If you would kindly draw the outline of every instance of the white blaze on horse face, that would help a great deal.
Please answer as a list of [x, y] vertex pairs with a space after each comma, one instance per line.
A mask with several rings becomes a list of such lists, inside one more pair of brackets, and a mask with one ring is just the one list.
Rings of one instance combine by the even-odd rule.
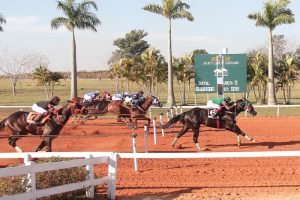
[[132, 98], [127, 96], [125, 98], [125, 103], [131, 103], [132, 102]]

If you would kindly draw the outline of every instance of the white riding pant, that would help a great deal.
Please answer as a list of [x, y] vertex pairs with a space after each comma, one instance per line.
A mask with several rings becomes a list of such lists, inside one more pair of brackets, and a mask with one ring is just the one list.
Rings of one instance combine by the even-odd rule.
[[92, 99], [93, 97], [88, 95], [84, 95], [84, 100], [85, 102], [89, 102], [93, 100]]
[[33, 104], [32, 109], [34, 111], [39, 113], [40, 114], [46, 114], [48, 111], [40, 107], [36, 104]]
[[212, 108], [216, 109], [220, 107], [219, 105], [212, 102], [212, 100], [210, 100], [207, 102], [207, 106], [210, 108]]

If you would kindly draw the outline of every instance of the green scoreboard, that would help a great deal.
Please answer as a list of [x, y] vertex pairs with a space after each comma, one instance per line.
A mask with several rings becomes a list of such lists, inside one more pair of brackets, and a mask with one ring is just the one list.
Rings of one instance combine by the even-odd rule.
[[247, 91], [247, 54], [210, 54], [202, 55], [198, 54], [194, 56], [195, 70], [195, 93], [217, 93], [219, 84], [216, 80], [222, 78], [223, 86], [224, 93], [243, 93]]

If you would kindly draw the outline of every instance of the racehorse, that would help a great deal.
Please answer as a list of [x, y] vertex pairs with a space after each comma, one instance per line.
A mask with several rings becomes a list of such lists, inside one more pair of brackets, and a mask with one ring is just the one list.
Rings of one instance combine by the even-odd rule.
[[160, 106], [161, 106], [161, 104], [158, 99], [154, 96], [151, 95], [147, 97], [146, 96], [145, 100], [140, 107], [130, 108], [124, 106], [124, 100], [98, 101], [97, 101], [93, 104], [94, 108], [89, 110], [88, 114], [87, 114], [86, 118], [88, 118], [91, 116], [98, 115], [102, 115], [108, 113], [116, 114], [117, 116], [117, 121], [121, 121], [122, 118], [128, 121], [125, 122], [133, 123], [136, 127], [137, 123], [137, 120], [147, 120], [149, 125], [150, 123], [150, 119], [146, 117], [145, 116], [147, 111], [151, 105]]
[[12, 114], [5, 119], [0, 122], [0, 130], [7, 129], [11, 134], [8, 139], [8, 144], [14, 147], [17, 152], [22, 152], [21, 148], [17, 146], [16, 142], [21, 138], [30, 133], [33, 135], [41, 135], [42, 140], [38, 147], [37, 147], [35, 151], [39, 151], [45, 147], [47, 152], [52, 152], [52, 140], [57, 137], [60, 132], [71, 116], [75, 109], [80, 110], [83, 114], [85, 111], [80, 104], [79, 99], [76, 98], [71, 100], [64, 106], [52, 113], [48, 119], [45, 123], [41, 125], [37, 125], [33, 123], [29, 123], [27, 120], [29, 113], [30, 112], [18, 111]]
[[104, 91], [99, 95], [99, 99], [100, 101], [103, 100], [109, 100], [107, 101], [111, 100], [112, 97], [110, 93], [106, 91]]
[[183, 127], [176, 136], [172, 143], [173, 148], [174, 147], [178, 139], [186, 133], [189, 129], [193, 129], [193, 140], [198, 150], [207, 150], [206, 148], [202, 148], [198, 143], [199, 129], [201, 124], [210, 127], [219, 128], [223, 128], [235, 133], [237, 135], [237, 139], [238, 147], [240, 147], [241, 143], [239, 136], [241, 135], [245, 137], [249, 141], [255, 142], [256, 141], [247, 135], [240, 129], [236, 123], [236, 118], [239, 113], [243, 111], [247, 111], [254, 116], [257, 114], [252, 105], [248, 100], [243, 98], [236, 101], [236, 105], [232, 109], [221, 114], [220, 119], [215, 119], [209, 118], [209, 110], [201, 108], [194, 108], [181, 114], [174, 117], [165, 124], [162, 128], [166, 128], [170, 127], [170, 125], [175, 123], [179, 121], [183, 124]]

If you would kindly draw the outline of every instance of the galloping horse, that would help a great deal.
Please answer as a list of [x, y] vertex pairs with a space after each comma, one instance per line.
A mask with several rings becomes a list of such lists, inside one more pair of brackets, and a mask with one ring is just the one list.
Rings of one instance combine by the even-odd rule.
[[51, 152], [52, 148], [52, 139], [58, 136], [63, 127], [67, 122], [72, 114], [74, 109], [81, 110], [79, 111], [84, 112], [84, 110], [80, 104], [78, 99], [74, 99], [69, 101], [66, 105], [57, 110], [57, 112], [51, 114], [50, 118], [42, 125], [38, 125], [31, 123], [27, 122], [27, 118], [30, 112], [19, 111], [12, 114], [8, 117], [0, 122], [0, 130], [7, 128], [11, 134], [8, 139], [8, 143], [15, 148], [17, 152], [22, 152], [21, 148], [17, 146], [16, 142], [21, 138], [29, 133], [36, 135], [42, 135], [42, 141], [36, 149], [36, 152], [40, 150], [45, 147], [47, 152]]
[[99, 101], [95, 102], [94, 107], [94, 109], [90, 109], [86, 117], [88, 118], [91, 116], [98, 115], [102, 115], [108, 113], [116, 114], [117, 116], [117, 121], [121, 121], [121, 118], [123, 118], [129, 122], [134, 124], [136, 127], [137, 123], [137, 120], [147, 120], [149, 125], [150, 123], [150, 119], [146, 117], [145, 116], [147, 111], [151, 105], [160, 106], [161, 106], [161, 104], [158, 99], [154, 96], [150, 96], [146, 97], [144, 102], [143, 103], [140, 107], [132, 108], [125, 107], [123, 104], [124, 100]]
[[237, 138], [238, 148], [241, 144], [239, 136], [240, 135], [244, 136], [248, 141], [256, 142], [251, 137], [247, 135], [237, 126], [236, 121], [236, 117], [240, 112], [245, 111], [249, 112], [250, 114], [254, 116], [257, 114], [252, 105], [249, 101], [243, 98], [236, 101], [236, 105], [229, 111], [225, 111], [225, 113], [221, 115], [219, 119], [215, 119], [209, 118], [209, 110], [200, 108], [194, 108], [188, 111], [174, 117], [165, 124], [162, 128], [167, 128], [171, 125], [179, 121], [183, 124], [182, 130], [178, 133], [173, 141], [172, 146], [174, 147], [178, 139], [186, 133], [189, 129], [193, 129], [193, 140], [198, 150], [207, 150], [201, 147], [198, 142], [199, 130], [201, 124], [207, 126], [207, 127], [222, 128], [226, 129], [237, 134]]
[[137, 107], [133, 107], [130, 111], [130, 122], [132, 122], [136, 128], [137, 126], [137, 121], [140, 120], [146, 120], [149, 128], [150, 124], [150, 119], [145, 116], [147, 112], [147, 111], [151, 105], [152, 105], [156, 106], [161, 107], [162, 105], [158, 99], [154, 96], [150, 95], [151, 96], [147, 96], [141, 106]]

